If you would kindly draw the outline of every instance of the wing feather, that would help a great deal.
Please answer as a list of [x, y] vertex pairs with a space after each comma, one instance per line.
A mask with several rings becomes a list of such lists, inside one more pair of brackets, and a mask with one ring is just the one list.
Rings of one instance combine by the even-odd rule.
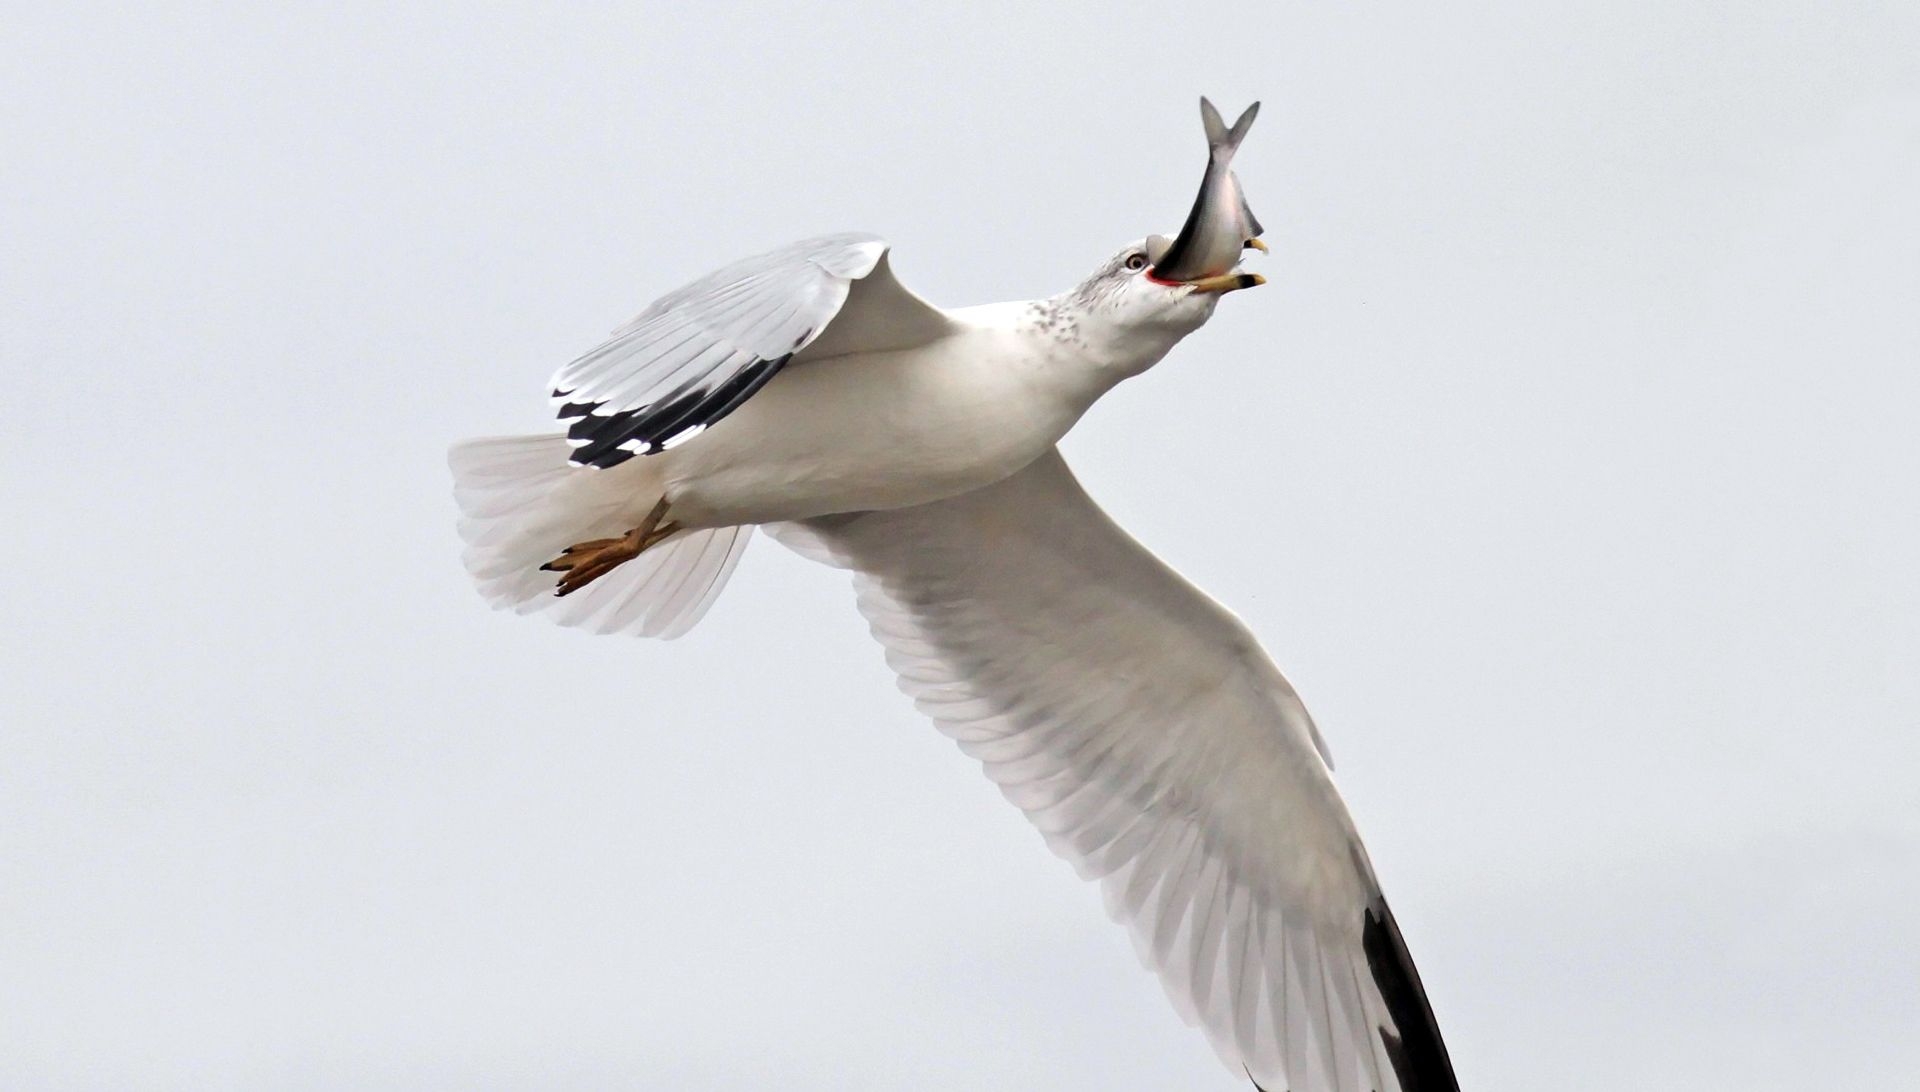
[[871, 234], [841, 234], [810, 239], [736, 263], [660, 298], [597, 347], [558, 370], [549, 386], [559, 419], [571, 422], [567, 433], [574, 465], [606, 467], [686, 441], [730, 414], [797, 357], [912, 347], [941, 337], [950, 327], [944, 314], [896, 283], [886, 260], [887, 243]]
[[1129, 926], [1143, 961], [1156, 970], [1180, 1014], [1201, 1024], [1223, 1061], [1264, 1088], [1311, 1092], [1428, 1092], [1457, 1089], [1438, 1031], [1330, 772], [1317, 732], [1297, 696], [1240, 621], [1133, 541], [1087, 498], [1056, 451], [996, 486], [921, 507], [841, 515], [768, 528], [797, 551], [854, 571], [858, 603], [904, 689], [1040, 829], [1048, 845], [1102, 887], [1110, 913]]

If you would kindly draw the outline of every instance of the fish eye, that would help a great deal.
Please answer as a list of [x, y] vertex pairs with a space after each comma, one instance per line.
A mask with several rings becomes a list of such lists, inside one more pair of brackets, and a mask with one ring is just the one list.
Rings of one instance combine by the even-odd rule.
[[1126, 269], [1130, 271], [1139, 271], [1147, 266], [1147, 258], [1143, 253], [1135, 252], [1127, 256], [1124, 264]]

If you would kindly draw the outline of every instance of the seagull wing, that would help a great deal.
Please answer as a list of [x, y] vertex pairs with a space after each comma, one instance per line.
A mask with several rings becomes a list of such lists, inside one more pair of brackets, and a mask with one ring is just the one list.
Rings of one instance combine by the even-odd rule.
[[558, 370], [550, 385], [559, 418], [571, 421], [568, 433], [574, 465], [607, 467], [689, 438], [733, 411], [797, 356], [812, 359], [847, 353], [909, 348], [938, 339], [951, 328], [945, 314], [898, 284], [887, 265], [888, 243], [868, 234], [840, 234], [802, 241], [728, 266], [659, 299], [601, 345]]
[[801, 553], [854, 571], [859, 605], [904, 689], [943, 732], [956, 740], [1085, 878], [1100, 880], [1111, 913], [1129, 926], [1143, 960], [1157, 972], [1180, 1013], [1203, 1026], [1223, 1061], [1272, 1092], [1455, 1092], [1457, 1085], [1424, 992], [1332, 777], [1323, 746], [1302, 702], [1241, 621], [1135, 542], [1092, 502], [1055, 450], [1002, 483], [951, 499], [912, 508], [831, 516], [770, 529]]

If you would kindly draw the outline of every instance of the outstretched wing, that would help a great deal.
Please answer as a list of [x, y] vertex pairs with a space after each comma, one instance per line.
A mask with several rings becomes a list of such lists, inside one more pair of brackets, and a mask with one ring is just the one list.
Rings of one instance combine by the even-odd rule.
[[573, 421], [568, 431], [574, 465], [608, 467], [689, 439], [733, 411], [804, 350], [808, 358], [923, 345], [949, 330], [947, 316], [898, 284], [887, 265], [888, 243], [868, 234], [840, 234], [803, 241], [726, 267], [657, 300], [604, 343], [559, 370], [550, 386], [560, 419]]
[[1223, 1061], [1272, 1092], [1457, 1092], [1456, 1082], [1424, 992], [1332, 777], [1316, 731], [1299, 698], [1241, 622], [1130, 538], [1089, 499], [1055, 451], [998, 485], [926, 506], [828, 517], [769, 529], [804, 554], [854, 570], [859, 603], [903, 688], [942, 731], [956, 740], [1085, 878], [1101, 880], [1111, 914], [1128, 924], [1144, 961], [1157, 971], [1178, 1010], [1203, 1026]]

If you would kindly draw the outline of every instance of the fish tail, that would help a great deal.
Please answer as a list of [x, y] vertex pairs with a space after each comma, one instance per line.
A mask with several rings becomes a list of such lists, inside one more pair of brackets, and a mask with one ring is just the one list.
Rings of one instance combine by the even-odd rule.
[[1207, 98], [1201, 97], [1201, 112], [1208, 142], [1215, 156], [1230, 158], [1248, 133], [1259, 109], [1260, 103], [1256, 102], [1249, 106], [1231, 126], [1227, 126], [1219, 112]]

